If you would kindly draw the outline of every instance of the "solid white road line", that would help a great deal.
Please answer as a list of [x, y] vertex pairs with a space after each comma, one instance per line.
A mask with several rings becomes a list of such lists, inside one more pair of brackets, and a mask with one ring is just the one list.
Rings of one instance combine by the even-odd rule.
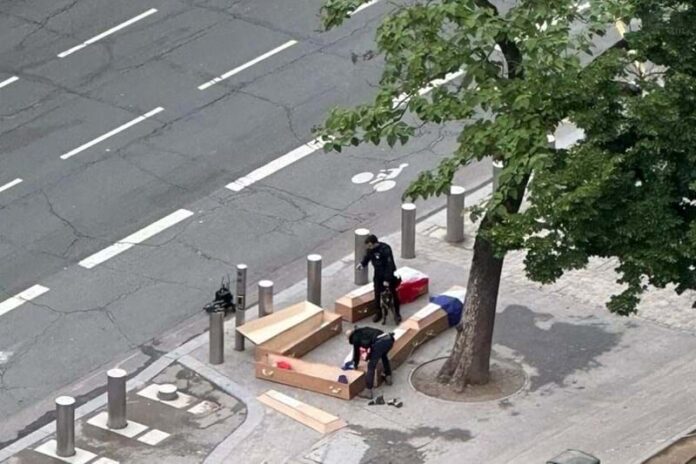
[[17, 178], [12, 181], [4, 185], [0, 186], [0, 192], [2, 192], [9, 189], [22, 182], [24, 181], [20, 178]]
[[0, 303], [0, 316], [1, 316], [15, 309], [25, 303], [32, 300], [49, 291], [49, 289], [40, 285], [35, 285]]
[[116, 32], [159, 11], [153, 8], [108, 30], [89, 39], [81, 44], [76, 46], [57, 55], [59, 58], [63, 58]]
[[164, 108], [158, 107], [144, 114], [93, 140], [71, 151], [60, 156], [61, 159], [65, 160], [109, 138], [153, 116], [165, 110]]
[[87, 269], [90, 269], [106, 261], [140, 243], [169, 228], [195, 214], [187, 209], [179, 209], [173, 213], [128, 236], [112, 245], [90, 256], [79, 262], [79, 265]]
[[205, 90], [213, 85], [222, 81], [274, 55], [298, 43], [296, 40], [290, 40], [282, 45], [273, 49], [246, 63], [223, 74], [203, 84], [198, 87], [199, 90]]
[[352, 16], [361, 11], [377, 3], [380, 0], [372, 0], [368, 2], [361, 5], [351, 13], [350, 12], [350, 16]]
[[18, 80], [19, 80], [19, 77], [15, 76], [13, 76], [1, 82], [0, 83], [0, 88], [2, 88], [9, 85]]
[[[464, 73], [463, 69], [458, 71], [446, 74], [444, 78], [438, 79], [433, 80], [425, 87], [419, 90], [418, 95], [422, 96], [430, 92], [435, 88], [443, 85], [457, 78], [462, 76]], [[409, 101], [410, 100], [410, 96], [406, 94], [402, 94], [394, 99], [392, 103], [395, 108]]]
[[[319, 139], [315, 139], [310, 142], [301, 146], [242, 177], [225, 186], [227, 189], [238, 192], [251, 185], [269, 176], [294, 163], [322, 148], [324, 144]], [[445, 84], [463, 75], [463, 71], [459, 71], [447, 74], [444, 78], [434, 80], [427, 86], [419, 90], [419, 95], [425, 95], [434, 88]], [[397, 106], [409, 100], [406, 94], [394, 99], [394, 105]]]
[[324, 146], [318, 138], [308, 143], [299, 147], [261, 167], [227, 185], [226, 188], [233, 191], [238, 192], [251, 185], [271, 175], [313, 153]]

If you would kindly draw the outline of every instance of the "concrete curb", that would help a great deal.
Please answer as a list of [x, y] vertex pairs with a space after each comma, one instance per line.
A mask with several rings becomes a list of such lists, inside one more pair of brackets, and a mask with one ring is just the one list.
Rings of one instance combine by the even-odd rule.
[[237, 445], [238, 445], [260, 425], [265, 414], [264, 409], [256, 399], [250, 392], [215, 369], [203, 363], [188, 354], [178, 359], [181, 364], [196, 372], [229, 394], [237, 398], [245, 404], [247, 408], [247, 417], [240, 427], [235, 430], [206, 457], [204, 464], [222, 464]]
[[[197, 373], [244, 403], [249, 414], [243, 424], [230, 435], [208, 455], [204, 462], [208, 464], [222, 463], [236, 445], [259, 425], [264, 415], [264, 411], [257, 402], [256, 398], [241, 386], [219, 372], [189, 355], [194, 351], [208, 343], [208, 332], [207, 330], [186, 343], [163, 355], [127, 382], [127, 392], [141, 387], [173, 363], [178, 362]], [[8, 446], [0, 450], [0, 463], [23, 450], [30, 447], [55, 433], [55, 422], [51, 422]], [[81, 419], [107, 404], [107, 394], [103, 394], [78, 407], [75, 412], [75, 420]], [[467, 192], [467, 206], [479, 203], [490, 194], [488, 187], [492, 184], [492, 178], [483, 182]], [[351, 253], [325, 267], [323, 271], [323, 278], [330, 277], [353, 262], [353, 253]], [[276, 294], [275, 298], [282, 299], [284, 295], [291, 294], [306, 286], [305, 278]], [[445, 209], [446, 204], [425, 213], [417, 219], [417, 223], [421, 223]], [[234, 318], [225, 322], [226, 331], [234, 327]], [[257, 306], [251, 306], [245, 310], [249, 316]], [[256, 318], [251, 316], [247, 321]]]

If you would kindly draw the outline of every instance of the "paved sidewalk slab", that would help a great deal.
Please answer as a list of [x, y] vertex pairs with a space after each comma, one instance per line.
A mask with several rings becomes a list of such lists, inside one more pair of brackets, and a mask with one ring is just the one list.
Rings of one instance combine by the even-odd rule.
[[[595, 261], [588, 269], [566, 277], [553, 286], [542, 287], [525, 279], [521, 254], [515, 252], [506, 259], [499, 301], [494, 344], [495, 355], [521, 364], [529, 378], [523, 390], [506, 399], [479, 403], [452, 403], [426, 397], [412, 389], [408, 378], [417, 365], [448, 354], [455, 336], [453, 328], [425, 344], [394, 374], [395, 386], [381, 388], [387, 399], [398, 397], [405, 403], [401, 410], [390, 406], [368, 406], [364, 400], [344, 401], [254, 378], [252, 344], [242, 354], [233, 350], [233, 327], [228, 326], [226, 364], [212, 368], [230, 377], [254, 396], [272, 388], [347, 420], [348, 427], [325, 437], [267, 409], [259, 426], [229, 454], [229, 460], [242, 458], [249, 463], [364, 463], [384, 460], [409, 464], [465, 462], [518, 463], [544, 462], [567, 448], [578, 448], [599, 456], [603, 463], [638, 463], [696, 420], [696, 416], [689, 407], [693, 392], [689, 382], [696, 374], [696, 365], [689, 356], [696, 347], [696, 339], [687, 329], [636, 317], [626, 318], [610, 315], [602, 305], [615, 288], [612, 263]], [[431, 276], [431, 296], [456, 284], [466, 285], [471, 254], [471, 238], [458, 247], [443, 243], [444, 211], [418, 224], [417, 259], [397, 260], [399, 266], [408, 265]], [[323, 306], [330, 309], [335, 298], [352, 289], [352, 261], [347, 259], [332, 266], [324, 275]], [[340, 335], [306, 355], [306, 359], [339, 365], [350, 348]], [[275, 308], [282, 308], [304, 298], [305, 287], [299, 285], [275, 299]], [[425, 298], [403, 307], [404, 316], [410, 315], [428, 302]], [[207, 363], [207, 345], [192, 352], [193, 357]], [[399, 255], [399, 235], [394, 234], [386, 238]], [[663, 293], [668, 302], [672, 295]]]

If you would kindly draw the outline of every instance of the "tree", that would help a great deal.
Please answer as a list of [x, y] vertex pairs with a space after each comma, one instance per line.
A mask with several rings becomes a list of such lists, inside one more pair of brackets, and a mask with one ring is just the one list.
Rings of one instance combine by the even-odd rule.
[[[568, 270], [584, 267], [591, 256], [619, 258], [618, 270], [628, 289], [608, 302], [609, 309], [624, 315], [633, 311], [647, 282], [659, 286], [676, 283], [679, 291], [694, 287], [693, 256], [696, 233], [686, 206], [675, 212], [675, 204], [693, 195], [693, 160], [682, 156], [689, 147], [688, 131], [682, 131], [683, 141], [656, 140], [667, 127], [647, 115], [664, 105], [670, 107], [670, 121], [688, 111], [671, 109], [674, 99], [656, 95], [668, 89], [640, 75], [626, 82], [627, 64], [648, 57], [660, 65], [648, 51], [661, 45], [659, 38], [647, 39], [654, 25], [628, 37], [641, 43], [640, 51], [621, 46], [598, 57], [584, 69], [579, 56], [593, 56], [591, 40], [617, 18], [638, 14], [658, 16], [662, 13], [649, 5], [681, 4], [685, 2], [649, 0], [592, 2], [586, 9], [569, 0], [542, 1], [521, 0], [505, 12], [486, 0], [442, 0], [400, 7], [383, 21], [377, 32], [377, 45], [386, 62], [375, 101], [352, 109], [333, 109], [320, 131], [329, 151], [366, 142], [408, 143], [416, 124], [467, 121], [462, 127], [457, 150], [432, 171], [423, 172], [404, 195], [413, 198], [444, 194], [457, 170], [471, 162], [490, 156], [504, 164], [497, 189], [484, 207], [474, 213], [481, 219], [475, 240], [464, 313], [452, 352], [437, 379], [461, 391], [469, 384], [483, 384], [489, 381], [491, 347], [499, 285], [505, 252], [517, 249], [526, 250], [525, 268], [530, 279], [549, 284]], [[567, 117], [586, 131], [586, 139], [569, 150], [559, 150], [549, 146], [547, 136]], [[338, 26], [364, 0], [327, 0], [323, 12], [326, 27]], [[465, 75], [456, 85], [437, 87], [427, 96], [418, 93], [427, 83], [463, 69]], [[405, 120], [407, 112], [417, 120], [410, 125]], [[644, 180], [636, 193], [636, 178]], [[670, 153], [674, 141], [681, 149]], [[679, 176], [678, 188], [669, 186]], [[675, 241], [665, 245], [664, 236]], [[658, 159], [649, 158], [658, 149]]]

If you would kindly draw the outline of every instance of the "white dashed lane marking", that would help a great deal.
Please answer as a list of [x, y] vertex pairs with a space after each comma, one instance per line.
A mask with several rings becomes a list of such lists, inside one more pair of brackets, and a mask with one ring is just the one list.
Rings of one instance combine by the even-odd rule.
[[159, 10], [153, 8], [112, 28], [102, 33], [97, 35], [78, 45], [57, 55], [59, 58], [63, 58], [92, 44], [110, 35], [135, 23], [157, 12]]
[[198, 87], [199, 90], [204, 90], [247, 69], [272, 56], [298, 43], [296, 40], [290, 40], [282, 45], [261, 55], [258, 57], [215, 78], [203, 84]]
[[19, 80], [19, 77], [15, 76], [13, 76], [1, 82], [0, 83], [0, 88], [2, 88], [11, 84]]
[[25, 303], [32, 300], [49, 291], [49, 288], [39, 285], [35, 285], [0, 303], [0, 316], [10, 312]]
[[169, 228], [195, 214], [187, 209], [180, 209], [131, 235], [100, 251], [86, 258], [79, 262], [79, 266], [90, 269], [120, 254], [134, 246], [144, 241]]
[[143, 121], [165, 110], [164, 108], [158, 107], [118, 127], [87, 143], [60, 156], [61, 159], [66, 160], [79, 153], [111, 137]]

